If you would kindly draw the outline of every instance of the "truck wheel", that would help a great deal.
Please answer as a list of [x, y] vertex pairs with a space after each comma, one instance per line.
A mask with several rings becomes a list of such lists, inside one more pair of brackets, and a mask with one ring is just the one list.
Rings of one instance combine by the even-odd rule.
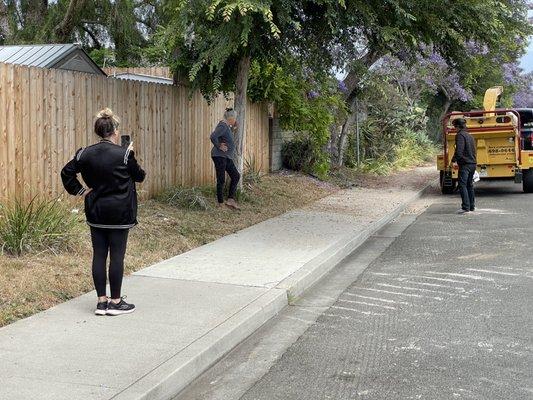
[[449, 195], [449, 194], [453, 194], [455, 186], [455, 180], [452, 180], [452, 184], [450, 186], [448, 181], [448, 185], [444, 185], [444, 171], [440, 171], [440, 185], [442, 194]]
[[532, 168], [527, 170], [523, 171], [522, 184], [523, 182], [523, 191], [526, 193], [533, 193], [533, 172]]

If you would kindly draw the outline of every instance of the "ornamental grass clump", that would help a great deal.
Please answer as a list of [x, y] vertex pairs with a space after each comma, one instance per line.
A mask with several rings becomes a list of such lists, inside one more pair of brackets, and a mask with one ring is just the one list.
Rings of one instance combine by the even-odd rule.
[[209, 203], [201, 188], [195, 188], [175, 187], [167, 190], [159, 196], [159, 200], [169, 205], [189, 210], [197, 210], [204, 211], [210, 209]]
[[256, 185], [260, 183], [262, 178], [262, 168], [255, 157], [253, 156], [250, 158], [245, 159], [244, 166], [244, 173], [242, 178], [244, 183], [249, 187]]
[[59, 252], [70, 248], [77, 221], [74, 215], [57, 199], [51, 200], [35, 197], [30, 200], [16, 199], [12, 201], [0, 203], [0, 252], [15, 256], [42, 251]]

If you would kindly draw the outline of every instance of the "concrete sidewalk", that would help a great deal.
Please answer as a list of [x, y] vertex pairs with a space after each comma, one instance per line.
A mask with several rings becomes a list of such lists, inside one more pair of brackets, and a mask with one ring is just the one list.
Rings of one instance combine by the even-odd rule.
[[90, 293], [0, 329], [0, 400], [91, 399], [169, 399], [211, 365], [318, 280], [373, 233], [398, 215], [408, 202], [420, 194], [418, 189], [395, 190], [357, 189], [340, 192], [303, 209], [287, 213], [140, 271], [125, 279], [124, 290], [138, 307], [134, 314], [118, 317], [96, 317], [91, 314], [95, 304], [95, 292]]

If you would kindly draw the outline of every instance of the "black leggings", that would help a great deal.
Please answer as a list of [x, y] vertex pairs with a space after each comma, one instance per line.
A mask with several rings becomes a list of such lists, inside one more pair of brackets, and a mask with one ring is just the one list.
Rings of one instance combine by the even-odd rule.
[[92, 274], [98, 297], [106, 296], [106, 265], [108, 253], [110, 254], [109, 278], [111, 293], [111, 298], [116, 299], [121, 298], [121, 290], [124, 268], [124, 260], [127, 244], [129, 229], [105, 229], [90, 227], [93, 250]]
[[224, 157], [212, 157], [215, 167], [216, 171], [217, 183], [217, 195], [218, 203], [224, 203], [223, 192], [225, 181], [225, 177], [226, 171], [229, 175], [231, 180], [230, 185], [228, 198], [235, 199], [236, 192], [238, 183], [240, 179], [240, 174], [237, 169], [232, 159]]

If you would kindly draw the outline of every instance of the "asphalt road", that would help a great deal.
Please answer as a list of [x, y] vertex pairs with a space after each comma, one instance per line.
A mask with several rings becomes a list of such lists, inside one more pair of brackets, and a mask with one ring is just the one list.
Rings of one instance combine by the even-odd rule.
[[455, 215], [457, 198], [446, 198], [443, 203], [434, 204], [423, 214], [339, 297], [338, 301], [317, 320], [265, 375], [243, 396], [242, 400], [306, 399], [373, 399], [377, 400], [406, 399], [533, 399], [533, 264], [531, 253], [533, 242], [533, 196], [521, 194], [518, 186], [511, 183], [480, 184], [477, 213], [463, 216]]
[[[435, 202], [415, 220], [398, 230], [398, 236], [372, 237], [370, 245], [384, 248], [371, 250], [375, 258], [360, 275], [361, 259], [351, 257], [337, 274], [336, 281], [349, 280], [328, 305], [311, 303], [288, 311], [292, 323], [270, 328], [219, 365], [197, 382], [182, 399], [300, 400], [349, 399], [381, 400], [410, 399], [495, 399], [510, 400], [533, 399], [533, 263], [530, 249], [533, 245], [533, 195], [521, 194], [519, 184], [497, 182], [479, 184], [478, 189], [478, 212], [457, 216], [459, 197], [435, 197]], [[304, 326], [294, 324], [313, 311], [317, 314]], [[258, 367], [270, 357], [268, 367]], [[270, 356], [268, 352], [276, 353], [276, 345], [281, 354]], [[287, 344], [283, 350], [279, 343], [285, 340]], [[358, 277], [354, 282], [347, 271]]]

